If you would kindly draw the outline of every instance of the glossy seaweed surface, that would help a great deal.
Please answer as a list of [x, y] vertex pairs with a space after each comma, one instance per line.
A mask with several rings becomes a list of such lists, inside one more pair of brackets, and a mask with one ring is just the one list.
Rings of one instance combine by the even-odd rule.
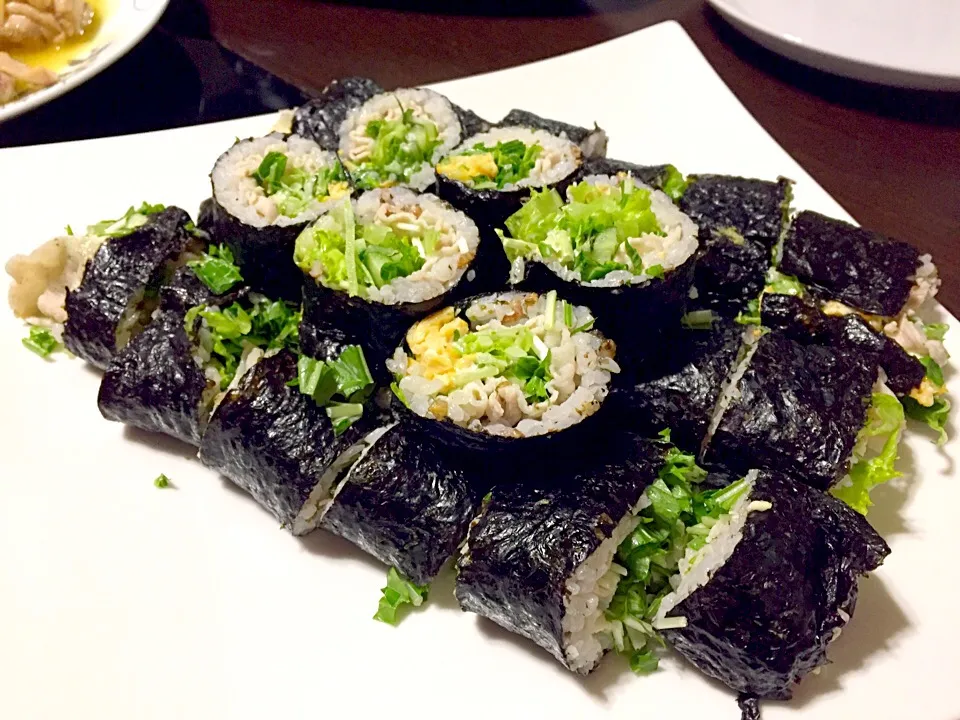
[[669, 643], [700, 670], [739, 692], [764, 698], [788, 699], [795, 683], [826, 661], [826, 648], [855, 610], [858, 577], [877, 568], [889, 553], [889, 548], [863, 517], [837, 499], [775, 474], [761, 474], [750, 498], [771, 503], [771, 509], [749, 514], [742, 536], [731, 557], [715, 572], [710, 581], [677, 606], [670, 615], [687, 617], [687, 627], [664, 632]]
[[337, 151], [339, 144], [338, 131], [347, 114], [384, 90], [379, 84], [369, 78], [349, 77], [334, 81], [324, 88], [318, 96], [296, 109], [292, 129], [294, 134], [312, 139], [326, 150]]
[[575, 473], [559, 471], [508, 486], [495, 488], [469, 533], [466, 552], [459, 558], [456, 595], [462, 609], [483, 615], [506, 629], [529, 638], [567, 666], [562, 626], [566, 582], [581, 564], [591, 556], [625, 516], [631, 513], [648, 485], [655, 480], [663, 455], [663, 447], [646, 441], [629, 442], [590, 469]]
[[600, 127], [587, 128], [542, 117], [531, 112], [519, 109], [513, 109], [496, 125], [501, 126], [519, 126], [543, 130], [552, 134], [564, 136], [579, 146], [585, 158], [594, 157], [604, 157], [606, 153], [608, 139], [606, 133]]

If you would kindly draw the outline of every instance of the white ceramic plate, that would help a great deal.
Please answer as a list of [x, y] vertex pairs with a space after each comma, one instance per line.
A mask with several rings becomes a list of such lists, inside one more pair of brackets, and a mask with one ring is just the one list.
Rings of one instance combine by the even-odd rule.
[[[0, 312], [0, 395], [4, 402], [0, 470], [0, 711], [2, 718], [94, 718], [101, 720], [252, 718], [568, 718], [737, 718], [733, 695], [673, 656], [650, 678], [636, 678], [613, 656], [586, 680], [568, 673], [538, 648], [454, 607], [449, 578], [438, 580], [426, 610], [411, 615], [395, 628], [372, 621], [386, 569], [345, 542], [321, 532], [295, 540], [246, 495], [196, 462], [191, 448], [103, 421], [96, 408], [99, 375], [79, 360], [43, 361], [20, 346], [23, 328], [6, 310]], [[958, 440], [939, 453], [926, 435], [914, 431], [903, 452], [904, 485], [881, 488], [872, 518], [894, 548], [887, 564], [863, 583], [857, 615], [830, 652], [836, 662], [802, 683], [792, 704], [769, 704], [764, 717], [829, 719], [921, 717], [925, 720], [957, 720], [960, 700], [952, 687], [960, 673], [960, 613], [956, 613], [957, 577]], [[436, 86], [454, 101], [495, 119], [514, 105], [581, 124], [597, 121], [610, 132], [610, 155], [640, 162], [675, 162], [682, 170], [795, 178], [797, 206], [845, 217], [841, 208], [761, 129], [711, 69], [679, 26], [671, 22], [579, 52], [527, 66]], [[236, 138], [268, 131], [274, 118], [262, 117], [151, 134], [0, 151], [0, 166], [19, 170], [0, 175], [0, 249], [4, 256], [28, 249], [72, 223], [77, 227], [123, 211], [130, 203], [165, 201], [194, 211], [209, 191], [207, 174], [216, 157]], [[950, 350], [960, 355], [960, 326], [951, 318]], [[177, 488], [158, 491], [152, 480], [163, 471]], [[670, 72], [657, 71], [669, 56]]]
[[795, 60], [829, 72], [878, 83], [912, 88], [942, 90], [960, 90], [960, 3], [954, 0], [775, 0], [709, 0], [710, 4], [750, 38], [774, 51]]
[[20, 97], [0, 106], [0, 123], [46, 103], [79, 86], [108, 67], [138, 44], [143, 37], [156, 25], [168, 4], [169, 0], [107, 0], [105, 17], [90, 47], [60, 72], [58, 81], [50, 86]]

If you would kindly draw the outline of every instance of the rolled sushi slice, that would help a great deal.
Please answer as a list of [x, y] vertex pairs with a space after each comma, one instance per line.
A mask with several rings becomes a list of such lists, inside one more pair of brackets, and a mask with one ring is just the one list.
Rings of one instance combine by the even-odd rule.
[[655, 620], [669, 644], [703, 672], [750, 698], [789, 699], [795, 683], [827, 662], [827, 649], [854, 615], [859, 577], [878, 568], [891, 550], [864, 518], [834, 498], [794, 482], [779, 473], [750, 472], [733, 509], [720, 521], [708, 525], [684, 551], [677, 573], [671, 581], [675, 591], [661, 599]]
[[262, 358], [276, 353], [283, 348], [297, 349], [297, 328], [301, 315], [296, 307], [255, 294], [247, 297], [243, 292], [212, 298], [184, 313], [181, 294], [165, 288], [161, 308], [146, 329], [119, 354], [108, 367], [101, 382], [98, 400], [99, 411], [105, 418], [149, 431], [164, 433], [198, 447], [210, 417], [227, 392]]
[[776, 248], [786, 228], [792, 196], [792, 181], [782, 178], [775, 182], [731, 176], [713, 175], [688, 176], [689, 183], [680, 202], [680, 207], [699, 227], [702, 246], [694, 283], [697, 292], [694, 306], [732, 316], [744, 310], [749, 302], [763, 290], [766, 274], [772, 263]]
[[440, 94], [423, 88], [411, 88], [378, 94], [348, 112], [339, 128], [339, 153], [357, 187], [363, 190], [400, 185], [423, 191], [435, 183], [434, 168], [435, 163], [460, 142], [462, 135], [461, 123], [452, 104]]
[[658, 335], [680, 323], [691, 287], [698, 244], [696, 225], [676, 207], [667, 195], [635, 180], [631, 175], [589, 176], [566, 189], [566, 199], [554, 189], [533, 193], [527, 203], [505, 222], [506, 231], [498, 230], [506, 253], [511, 262], [511, 282], [524, 282], [534, 289], [557, 288], [573, 302], [591, 307], [597, 314], [606, 333], [617, 340], [629, 356], [648, 356]]
[[884, 383], [879, 370], [856, 350], [799, 343], [779, 333], [763, 334], [736, 372], [722, 395], [707, 441], [705, 460], [741, 473], [754, 468], [786, 473], [820, 490], [832, 489], [863, 514], [870, 506], [869, 491], [877, 484], [896, 477], [897, 449], [904, 421], [902, 407]]
[[[356, 201], [339, 203], [309, 227], [296, 240], [294, 261], [304, 274], [304, 326], [337, 329], [365, 346], [375, 371], [383, 369], [382, 361], [392, 352], [410, 324], [444, 303], [456, 292], [466, 294], [462, 288], [472, 283], [471, 267], [480, 241], [478, 228], [471, 219], [431, 194], [418, 194], [404, 187], [366, 191]], [[305, 342], [304, 353], [311, 354], [313, 349]]]
[[651, 437], [664, 428], [672, 429], [672, 441], [682, 449], [699, 455], [725, 383], [745, 351], [742, 326], [725, 322], [709, 329], [679, 329], [666, 337], [662, 361], [625, 379], [612, 391], [610, 401], [623, 425]]
[[327, 208], [351, 194], [352, 190], [346, 174], [335, 153], [324, 150], [315, 142], [295, 135], [286, 136], [274, 133], [264, 137], [241, 140], [219, 157], [211, 174], [212, 198], [201, 211], [200, 225], [218, 242], [224, 243], [230, 248], [248, 285], [254, 290], [275, 297], [298, 301], [301, 293], [301, 275], [291, 260], [297, 235]]
[[[371, 408], [344, 429], [335, 427], [336, 420], [312, 397], [296, 386], [299, 376], [297, 354], [285, 348], [271, 357], [265, 357], [228, 392], [212, 416], [202, 439], [199, 456], [204, 465], [219, 472], [248, 493], [296, 536], [315, 530], [334, 489], [363, 452], [377, 438], [376, 429], [382, 431], [382, 424]], [[334, 359], [345, 349], [334, 340], [326, 349], [328, 358]]]
[[395, 377], [394, 390], [424, 434], [447, 448], [478, 452], [486, 463], [516, 465], [525, 460], [542, 465], [573, 455], [582, 456], [582, 441], [600, 430], [601, 420], [585, 422], [598, 413], [608, 395], [613, 375], [619, 372], [615, 344], [593, 328], [594, 318], [588, 308], [569, 304], [553, 292], [540, 296], [533, 293], [509, 292], [469, 299], [456, 306], [445, 308], [411, 326], [404, 343], [386, 363]]
[[595, 125], [592, 129], [542, 117], [528, 111], [517, 109], [513, 109], [500, 121], [499, 126], [521, 126], [545, 131], [553, 135], [565, 138], [576, 144], [580, 149], [585, 158], [605, 157], [607, 148], [608, 137], [605, 131]]
[[641, 165], [605, 157], [591, 157], [584, 160], [581, 172], [585, 175], [601, 175], [612, 176], [629, 175], [641, 183], [662, 191], [676, 202], [682, 197], [688, 186], [688, 182], [681, 172], [672, 164], [652, 165]]
[[579, 471], [559, 469], [560, 477], [533, 476], [522, 483], [495, 488], [472, 523], [459, 559], [455, 594], [463, 609], [486, 617], [510, 631], [531, 639], [573, 672], [586, 674], [595, 668], [606, 651], [612, 647], [611, 627], [605, 615], [624, 569], [615, 563], [616, 548], [640, 525], [639, 511], [650, 502], [643, 491], [656, 480], [658, 468], [662, 465], [664, 449], [654, 442], [634, 441], [626, 451], [610, 455], [590, 469]]
[[183, 264], [202, 251], [202, 243], [193, 232], [189, 214], [178, 208], [144, 204], [138, 208], [131, 207], [121, 219], [104, 221], [88, 228], [84, 235], [68, 234], [45, 243], [27, 256], [17, 255], [5, 267], [14, 280], [8, 295], [14, 313], [31, 324], [46, 329], [72, 352], [101, 369], [145, 327], [157, 305], [159, 287]]
[[480, 503], [479, 484], [468, 470], [466, 464], [432, 447], [413, 428], [394, 423], [374, 437], [360, 458], [331, 492], [332, 500], [321, 514], [320, 527], [347, 539], [382, 562], [397, 569], [408, 580], [418, 585], [429, 584], [449, 559], [454, 556]]

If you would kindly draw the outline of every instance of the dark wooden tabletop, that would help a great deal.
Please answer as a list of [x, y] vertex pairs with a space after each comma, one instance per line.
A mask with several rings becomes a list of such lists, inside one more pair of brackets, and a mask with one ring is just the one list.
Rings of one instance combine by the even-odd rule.
[[[670, 19], [679, 21], [715, 69], [747, 108], [786, 150], [863, 225], [909, 241], [934, 255], [944, 281], [939, 299], [956, 314], [960, 309], [960, 129], [960, 94], [899, 90], [838, 78], [794, 63], [766, 51], [737, 33], [701, 0], [658, 0], [635, 2], [595, 0], [581, 7], [555, 2], [445, 2], [432, 5], [467, 9], [431, 13], [431, 3], [421, 2], [417, 11], [391, 9], [419, 3], [323, 3], [310, 0], [205, 0], [214, 38], [232, 51], [303, 88], [316, 91], [336, 77], [367, 74], [387, 87], [423, 84], [504, 68], [578, 49]], [[536, 12], [536, 5], [551, 7], [552, 17]]]

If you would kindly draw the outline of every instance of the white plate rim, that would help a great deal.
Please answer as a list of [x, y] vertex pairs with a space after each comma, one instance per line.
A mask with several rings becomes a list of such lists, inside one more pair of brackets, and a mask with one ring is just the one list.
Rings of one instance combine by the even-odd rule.
[[[120, 3], [128, 3], [133, 7], [124, 14], [141, 18], [141, 22], [125, 26], [133, 28], [129, 34], [122, 33], [110, 39], [105, 44], [93, 46], [86, 57], [94, 56], [77, 70], [65, 74], [61, 71], [57, 81], [52, 85], [22, 96], [0, 106], [0, 123], [18, 116], [47, 103], [63, 95], [86, 82], [110, 66], [134, 48], [158, 22], [171, 0], [118, 0], [110, 12], [116, 14]], [[100, 32], [104, 30], [102, 25]]]
[[795, 61], [832, 74], [873, 83], [920, 90], [960, 90], [960, 67], [956, 74], [945, 74], [917, 68], [911, 68], [864, 59], [853, 54], [841, 52], [805, 42], [785, 30], [772, 27], [757, 20], [734, 0], [706, 0], [714, 9], [737, 29], [753, 41], [774, 52]]

